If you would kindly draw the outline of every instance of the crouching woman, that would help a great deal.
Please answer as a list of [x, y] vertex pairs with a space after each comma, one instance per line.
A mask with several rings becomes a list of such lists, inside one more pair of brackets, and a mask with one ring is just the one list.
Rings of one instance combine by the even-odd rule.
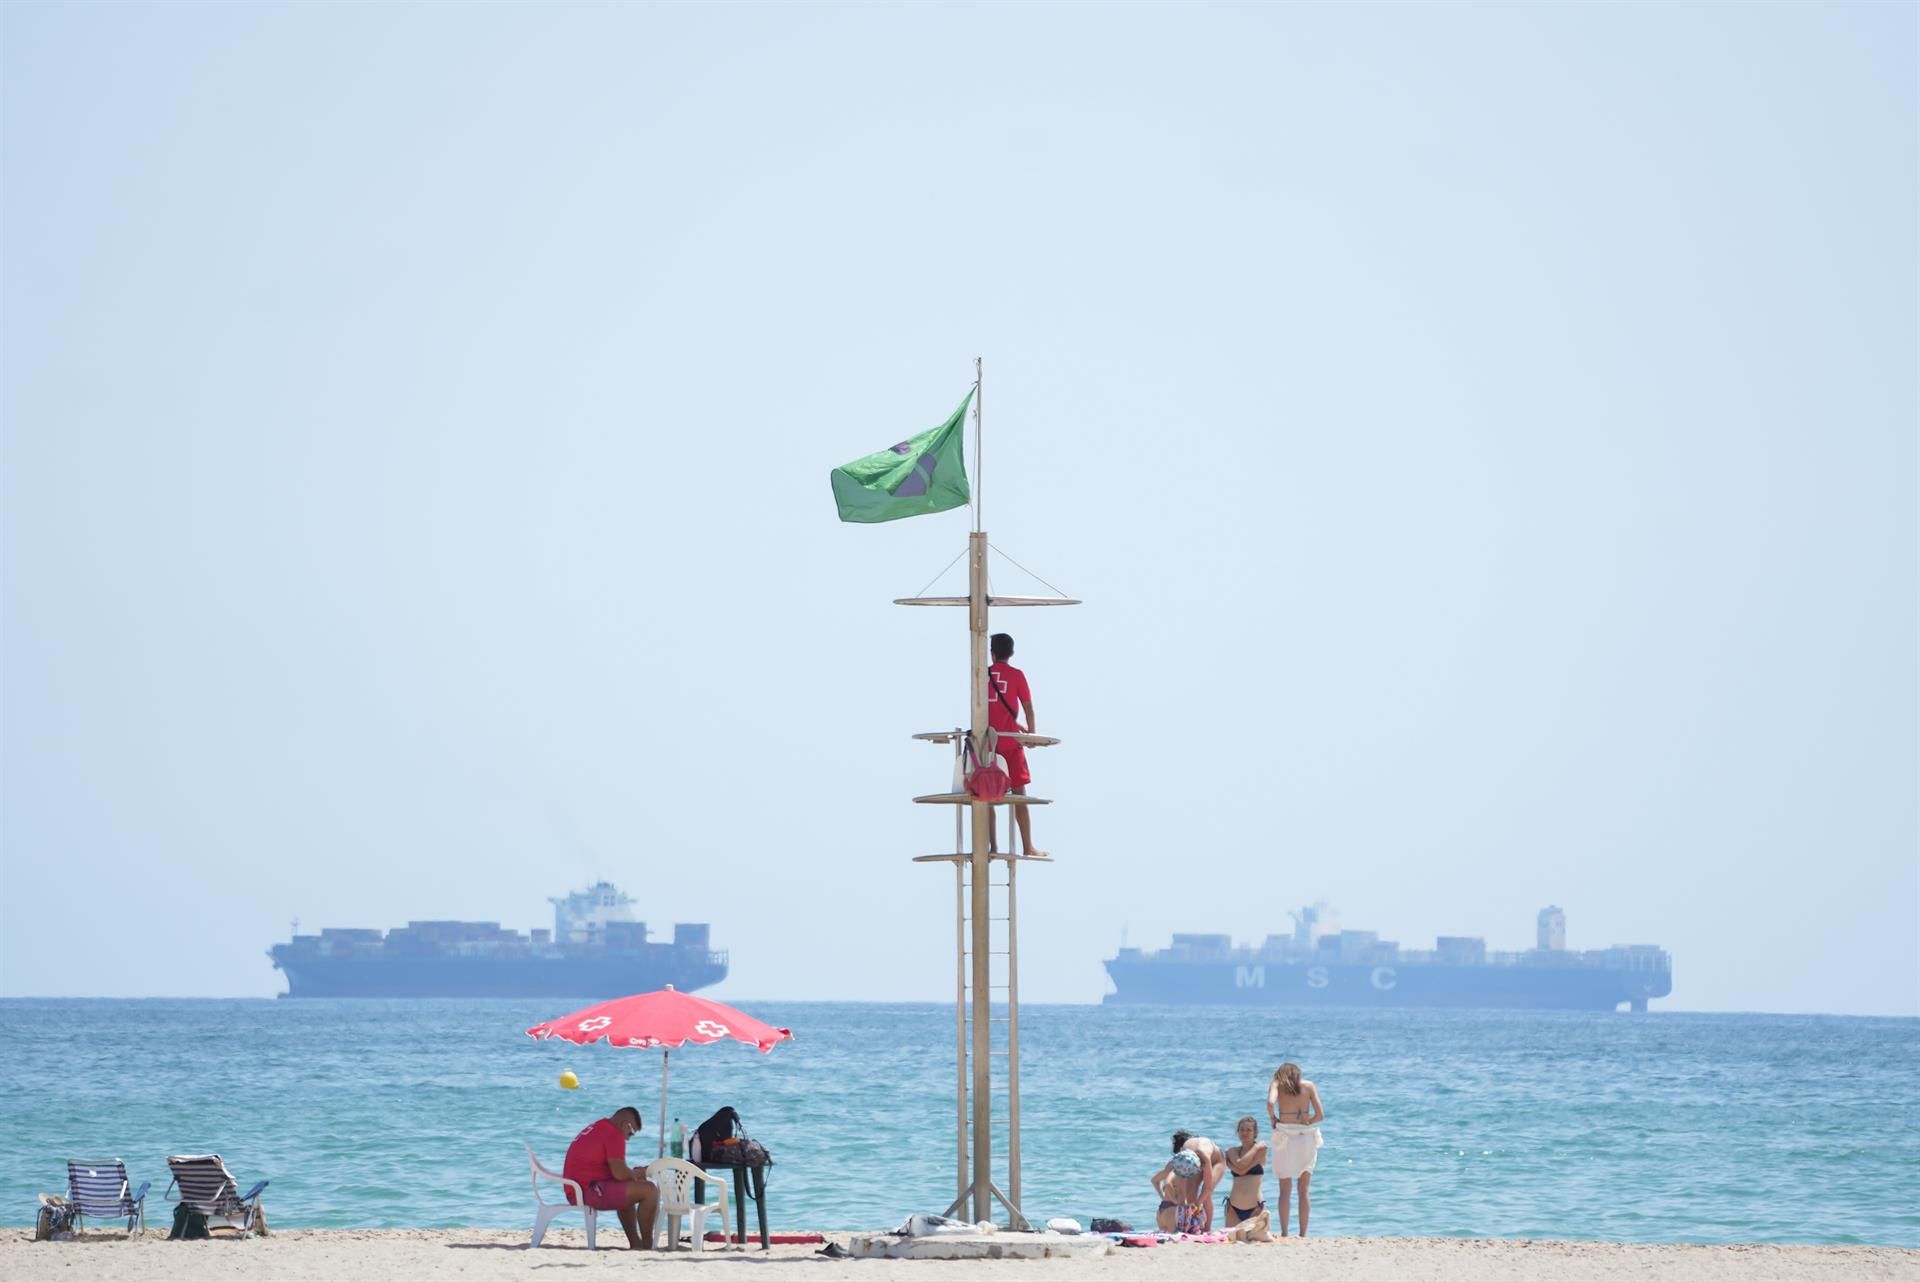
[[1187, 1149], [1174, 1153], [1168, 1163], [1153, 1176], [1151, 1182], [1160, 1199], [1156, 1218], [1159, 1230], [1166, 1233], [1193, 1234], [1204, 1231], [1208, 1217], [1202, 1187], [1202, 1165], [1199, 1156]]

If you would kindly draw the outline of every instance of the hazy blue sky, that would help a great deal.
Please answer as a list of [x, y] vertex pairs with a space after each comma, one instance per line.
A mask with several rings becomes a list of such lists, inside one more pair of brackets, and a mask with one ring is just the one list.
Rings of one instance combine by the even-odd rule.
[[650, 922], [710, 918], [735, 967], [721, 997], [942, 998], [950, 993], [950, 876], [907, 861], [950, 841], [950, 818], [907, 801], [945, 782], [946, 758], [908, 737], [965, 716], [964, 615], [894, 608], [964, 546], [963, 512], [868, 528], [836, 523], [827, 470], [943, 419], [986, 357], [986, 520], [996, 545], [1088, 604], [1004, 615], [1057, 748], [1035, 758], [1039, 838], [1060, 860], [1023, 878], [1023, 991], [1030, 1000], [1098, 1000], [1112, 948], [1199, 929], [1259, 938], [1312, 899], [1408, 945], [1458, 933], [1523, 947], [1541, 904], [1564, 905], [1574, 947], [1657, 941], [1675, 955], [1673, 1008], [1920, 1013], [1916, 143], [1916, 10], [1912, 5], [764, 6], [12, 4], [4, 30], [4, 830], [0, 994], [269, 994], [283, 987], [263, 952], [289, 929], [458, 916], [544, 925], [547, 896], [607, 875], [641, 896]]

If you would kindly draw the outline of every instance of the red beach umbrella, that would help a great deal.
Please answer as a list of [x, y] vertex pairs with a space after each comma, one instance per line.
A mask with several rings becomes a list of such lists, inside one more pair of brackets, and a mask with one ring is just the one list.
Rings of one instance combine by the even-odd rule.
[[705, 1044], [730, 1039], [754, 1046], [766, 1054], [779, 1042], [794, 1037], [790, 1029], [773, 1027], [725, 1004], [668, 988], [604, 1002], [529, 1028], [526, 1033], [537, 1040], [560, 1039], [584, 1046], [602, 1040], [613, 1046], [645, 1049], [660, 1048], [663, 1052], [659, 1153], [664, 1156], [669, 1052], [688, 1043]]

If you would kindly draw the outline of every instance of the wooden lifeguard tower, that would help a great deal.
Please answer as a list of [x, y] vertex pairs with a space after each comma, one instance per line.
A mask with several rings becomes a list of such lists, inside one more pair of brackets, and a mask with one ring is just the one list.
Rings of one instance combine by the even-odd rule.
[[[982, 745], [989, 726], [987, 680], [990, 611], [995, 608], [1045, 607], [1080, 604], [1074, 598], [991, 595], [988, 580], [989, 538], [982, 528], [981, 475], [981, 362], [976, 359], [973, 503], [974, 526], [968, 541], [968, 595], [897, 598], [898, 605], [966, 608], [970, 638], [969, 726], [917, 734], [915, 740], [950, 745], [956, 757], [956, 791], [914, 797], [917, 804], [954, 806], [954, 849], [950, 852], [917, 856], [915, 862], [952, 864], [955, 876], [956, 1197], [945, 1213], [977, 1221], [993, 1220], [996, 1199], [1007, 1212], [1009, 1228], [1030, 1229], [1021, 1207], [1017, 873], [1021, 864], [1051, 862], [1014, 849], [1015, 824], [1008, 822], [1005, 846], [996, 848], [997, 810], [1014, 806], [1051, 804], [1043, 798], [1012, 795], [987, 803], [961, 789], [959, 763], [967, 737]], [[994, 1180], [996, 1090], [1005, 1093], [1005, 1188]], [[1029, 734], [1000, 734], [1029, 748], [1056, 745], [1058, 738]], [[992, 1069], [996, 1060], [1004, 1066], [998, 1082]]]

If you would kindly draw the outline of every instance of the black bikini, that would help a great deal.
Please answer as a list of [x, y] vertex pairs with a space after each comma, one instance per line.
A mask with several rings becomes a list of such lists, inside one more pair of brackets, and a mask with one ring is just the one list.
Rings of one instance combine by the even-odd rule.
[[[1241, 1208], [1232, 1204], [1230, 1197], [1226, 1201], [1227, 1208], [1234, 1213], [1239, 1221], [1243, 1221], [1265, 1210], [1265, 1199], [1260, 1200], [1251, 1208]], [[1248, 1176], [1264, 1176], [1265, 1170], [1263, 1164], [1255, 1164], [1237, 1174]]]

